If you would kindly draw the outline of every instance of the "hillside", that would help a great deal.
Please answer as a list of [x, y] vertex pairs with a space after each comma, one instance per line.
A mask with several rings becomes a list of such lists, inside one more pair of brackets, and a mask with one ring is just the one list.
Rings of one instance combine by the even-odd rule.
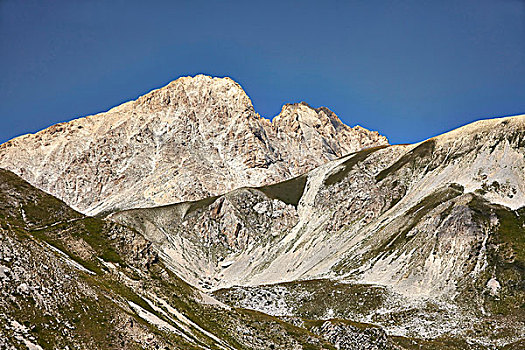
[[[390, 334], [435, 337], [446, 335], [457, 335], [486, 346], [511, 344], [524, 337], [525, 266], [524, 191], [525, 115], [478, 122], [415, 145], [381, 146], [354, 153], [330, 162], [304, 175], [276, 185], [256, 188], [242, 188], [218, 197], [150, 209], [135, 209], [112, 214], [111, 219], [135, 228], [151, 241], [170, 267], [190, 283], [212, 290], [222, 289], [218, 295], [223, 301], [277, 315], [310, 317], [309, 311], [302, 308], [304, 295], [290, 290], [290, 283], [315, 279], [334, 280], [350, 289], [342, 294], [348, 304], [340, 304], [337, 298], [328, 299], [313, 288], [307, 294], [309, 300], [327, 300], [327, 305], [314, 313], [315, 317], [338, 317], [377, 323], [385, 327]], [[356, 312], [347, 296], [354, 294], [352, 285], [371, 297], [370, 306]], [[495, 330], [488, 326], [494, 322], [500, 326]]]
[[0, 334], [0, 349], [55, 349], [60, 348], [83, 349], [310, 349], [335, 349], [327, 334], [353, 346], [357, 344], [375, 344], [390, 349], [399, 348], [381, 329], [367, 324], [338, 325], [337, 321], [315, 321], [307, 327], [299, 327], [278, 318], [257, 312], [227, 306], [187, 284], [167, 269], [148, 241], [135, 231], [111, 222], [84, 216], [66, 206], [63, 202], [35, 188], [8, 171], [0, 170]]

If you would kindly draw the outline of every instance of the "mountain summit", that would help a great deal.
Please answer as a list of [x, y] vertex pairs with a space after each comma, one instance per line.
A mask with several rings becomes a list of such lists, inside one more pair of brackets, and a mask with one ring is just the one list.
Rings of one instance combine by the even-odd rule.
[[238, 187], [267, 185], [304, 173], [328, 161], [364, 148], [388, 144], [387, 138], [358, 126], [352, 128], [344, 125], [336, 115], [326, 108], [313, 108], [304, 103], [284, 105], [281, 113], [272, 121], [261, 117], [255, 112], [251, 101], [239, 84], [228, 78], [214, 78], [203, 75], [192, 77], [182, 77], [161, 88], [103, 113], [55, 125], [38, 133], [21, 136], [0, 146], [0, 167], [9, 169], [34, 185], [56, 196], [83, 213], [91, 214], [135, 207], [146, 207], [203, 198], [224, 193]]

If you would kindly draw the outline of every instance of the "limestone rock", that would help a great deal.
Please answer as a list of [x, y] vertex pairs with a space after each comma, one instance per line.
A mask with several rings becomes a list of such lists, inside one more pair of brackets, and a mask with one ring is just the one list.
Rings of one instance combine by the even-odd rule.
[[362, 330], [353, 325], [335, 321], [325, 321], [319, 329], [317, 329], [317, 333], [320, 334], [333, 344], [340, 350], [379, 350], [396, 349], [392, 344], [390, 344], [385, 333], [382, 329], [375, 327], [369, 327]]
[[[11, 172], [0, 169], [0, 349], [163, 349], [329, 349], [328, 341], [303, 329], [293, 328], [274, 317], [231, 308], [190, 286], [167, 269], [148, 241], [136, 231], [101, 219], [86, 217], [76, 212], [57, 199], [31, 186]], [[45, 224], [32, 229], [28, 223]], [[23, 220], [20, 208], [24, 208], [27, 221]]]
[[125, 103], [107, 112], [55, 125], [38, 133], [19, 137], [0, 146], [0, 167], [13, 171], [37, 187], [56, 196], [83, 213], [92, 214], [119, 209], [154, 206], [183, 201], [196, 200], [223, 193], [244, 186], [258, 186], [278, 182], [313, 169], [327, 161], [367, 147], [387, 144], [386, 137], [359, 127], [351, 128], [343, 124], [334, 113], [325, 108], [315, 109], [303, 104], [286, 105], [273, 123], [257, 115], [249, 98], [239, 85], [231, 79], [200, 75], [178, 79], [133, 101]]
[[[302, 281], [327, 281], [335, 279], [346, 284], [372, 286], [359, 291], [373, 295], [376, 285], [388, 291], [377, 297], [374, 303], [357, 315], [351, 313], [363, 303], [348, 303], [344, 310], [336, 309], [354, 297], [341, 289], [343, 300], [337, 299], [321, 310], [336, 310], [336, 314], [317, 314], [314, 318], [343, 318], [378, 323], [391, 334], [435, 338], [454, 332], [479, 342], [508, 344], [521, 340], [525, 337], [521, 305], [525, 297], [523, 269], [525, 228], [525, 115], [477, 122], [454, 131], [414, 145], [383, 146], [366, 149], [327, 163], [302, 176], [274, 185], [233, 191], [224, 195], [195, 203], [184, 203], [167, 207], [130, 210], [111, 214], [111, 219], [136, 229], [152, 241], [174, 270], [189, 282], [207, 289], [252, 288], [255, 292], [235, 294], [241, 298], [235, 305], [278, 315], [303, 297], [303, 291], [285, 307], [279, 303], [293, 299], [286, 293], [280, 293], [280, 287], [289, 288]], [[325, 282], [309, 300], [316, 300], [314, 311], [334, 296], [334, 286]], [[468, 335], [485, 322], [496, 322], [506, 331], [488, 329], [475, 336]], [[275, 207], [267, 204], [276, 200], [286, 210], [274, 218]], [[313, 317], [298, 306], [290, 316]], [[215, 203], [229, 203], [224, 210], [216, 210]], [[277, 286], [278, 293], [264, 293], [270, 286]], [[395, 326], [388, 320], [399, 317]], [[504, 318], [490, 317], [503, 312]], [[229, 263], [221, 268], [221, 258]]]

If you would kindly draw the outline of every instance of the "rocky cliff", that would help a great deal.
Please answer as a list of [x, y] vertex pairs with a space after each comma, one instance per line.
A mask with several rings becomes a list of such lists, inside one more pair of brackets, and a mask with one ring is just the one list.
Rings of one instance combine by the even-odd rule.
[[230, 307], [184, 282], [168, 269], [153, 247], [139, 232], [109, 221], [85, 216], [73, 210], [59, 200], [33, 187], [12, 173], [0, 169], [0, 348], [9, 350], [22, 349], [40, 350], [45, 349], [266, 349], [390, 349], [395, 350], [416, 349], [424, 340], [390, 337], [379, 327], [368, 324], [333, 319], [315, 320], [296, 317], [292, 319], [280, 318], [251, 310]]
[[310, 170], [328, 161], [364, 148], [387, 144], [386, 137], [357, 126], [353, 128], [344, 125], [336, 115], [326, 108], [313, 109], [305, 103], [285, 105], [279, 115], [272, 122], [259, 116], [255, 111], [249, 98], [239, 85], [229, 78], [215, 78], [199, 75], [177, 79], [164, 87], [103, 113], [56, 125], [35, 134], [22, 136], [0, 146], [0, 167], [11, 170], [37, 187], [56, 196], [83, 213], [94, 214], [119, 208], [145, 207], [198, 199], [220, 194], [244, 186], [259, 186], [282, 181]]

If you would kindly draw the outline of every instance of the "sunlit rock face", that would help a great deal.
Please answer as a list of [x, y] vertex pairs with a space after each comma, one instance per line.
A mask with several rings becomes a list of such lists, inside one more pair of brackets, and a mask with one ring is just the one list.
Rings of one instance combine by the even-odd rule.
[[[331, 161], [301, 176], [276, 185], [241, 189], [200, 201], [144, 210], [130, 210], [116, 213], [111, 216], [158, 238], [180, 266], [179, 272], [194, 283], [204, 283], [203, 278], [211, 278], [213, 287], [277, 283], [307, 278], [347, 276], [369, 283], [388, 285], [406, 295], [430, 296], [451, 292], [467, 272], [477, 274], [483, 266], [488, 234], [496, 232], [501, 225], [498, 215], [503, 210], [514, 213], [525, 205], [525, 159], [523, 155], [525, 143], [525, 116], [481, 121], [418, 144], [372, 147]], [[204, 254], [197, 253], [183, 257], [185, 250], [196, 250]], [[225, 268], [222, 264], [223, 259], [231, 263]], [[480, 216], [479, 210], [491, 215]], [[170, 241], [169, 236], [178, 237]]]
[[328, 161], [363, 148], [388, 144], [385, 137], [357, 126], [353, 128], [344, 125], [336, 115], [326, 108], [314, 109], [303, 103], [284, 106], [282, 111], [272, 122], [259, 116], [255, 111], [249, 98], [240, 86], [231, 79], [200, 75], [177, 79], [166, 86], [103, 113], [56, 125], [35, 134], [22, 136], [0, 146], [0, 167], [11, 170], [34, 185], [58, 197], [76, 209], [88, 214], [134, 207], [145, 207], [198, 199], [223, 193], [238, 187], [264, 185], [281, 181], [310, 170]]

